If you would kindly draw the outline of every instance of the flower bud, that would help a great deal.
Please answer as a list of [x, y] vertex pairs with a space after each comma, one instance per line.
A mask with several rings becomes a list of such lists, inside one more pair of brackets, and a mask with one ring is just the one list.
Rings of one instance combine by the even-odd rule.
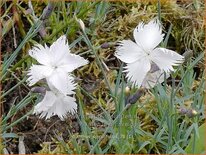
[[84, 22], [80, 19], [79, 18], [79, 23], [82, 30], [85, 31], [85, 26]]
[[144, 94], [145, 90], [144, 88], [141, 88], [137, 90], [134, 94], [127, 97], [126, 102], [126, 106], [128, 104], [132, 104], [136, 103], [139, 98]]
[[183, 107], [182, 107], [178, 110], [181, 115], [183, 115], [187, 114], [188, 111], [189, 110]]
[[79, 19], [75, 16], [76, 21], [79, 23], [80, 27], [84, 32], [85, 30], [85, 26], [84, 22], [80, 19]]
[[194, 117], [198, 114], [196, 110], [192, 109], [189, 109], [186, 115], [191, 118], [192, 117]]
[[127, 96], [130, 92], [130, 88], [127, 86], [125, 89], [125, 93]]
[[187, 50], [183, 53], [184, 59], [185, 57], [185, 62], [187, 62], [193, 55], [193, 51], [191, 50]]
[[193, 115], [197, 115], [198, 114], [196, 110], [193, 109], [192, 112]]
[[36, 93], [45, 94], [46, 92], [46, 88], [42, 87], [33, 87], [31, 90], [31, 92]]
[[110, 44], [109, 46], [109, 43], [105, 42], [107, 43], [103, 43], [101, 46], [101, 48], [105, 49], [109, 48]]

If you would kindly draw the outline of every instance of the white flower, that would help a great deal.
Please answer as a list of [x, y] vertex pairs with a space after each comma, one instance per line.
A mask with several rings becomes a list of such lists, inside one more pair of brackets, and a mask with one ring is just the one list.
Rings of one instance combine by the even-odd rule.
[[51, 91], [46, 91], [43, 100], [34, 107], [34, 114], [40, 114], [41, 119], [43, 117], [49, 118], [54, 115], [58, 115], [59, 118], [63, 120], [67, 113], [74, 114], [77, 110], [76, 98], [69, 96], [75, 94], [74, 89], [76, 89], [76, 83], [74, 82], [74, 78], [70, 73], [75, 69], [88, 63], [88, 61], [78, 55], [72, 54], [70, 52], [68, 44], [66, 40], [66, 36], [61, 36], [57, 41], [52, 44], [50, 48], [45, 45], [45, 47], [39, 44], [35, 47], [29, 51], [30, 56], [37, 60], [41, 65], [32, 65], [28, 73], [29, 77], [27, 81], [28, 81], [29, 85], [31, 86], [37, 82], [42, 79], [46, 79], [48, 85]]
[[69, 46], [67, 42], [66, 37], [67, 36], [63, 35], [55, 42], [50, 46], [50, 48], [45, 45], [45, 47], [39, 44], [35, 47], [29, 51], [29, 55], [35, 59], [41, 64], [39, 65], [32, 65], [28, 73], [29, 77], [27, 81], [30, 87], [40, 80], [45, 78], [46, 79], [49, 86], [53, 86], [62, 93], [66, 95], [67, 94], [72, 94], [73, 86], [75, 85], [71, 85], [72, 76], [68, 76], [68, 73], [72, 72], [72, 71], [81, 66], [85, 65], [89, 62], [88, 61], [81, 57], [77, 55], [70, 53]]
[[62, 120], [64, 120], [65, 117], [68, 112], [72, 114], [76, 113], [77, 109], [77, 105], [75, 101], [76, 101], [74, 97], [67, 96], [59, 92], [53, 91], [46, 91], [46, 93], [42, 101], [35, 106], [34, 109], [34, 113], [36, 114], [40, 114], [40, 118], [47, 117], [44, 119], [47, 119], [51, 117], [51, 116], [58, 115], [58, 117]]
[[183, 62], [184, 61], [184, 57], [173, 51], [165, 48], [156, 48], [163, 39], [164, 34], [162, 34], [162, 29], [160, 24], [158, 20], [153, 19], [152, 21], [151, 21], [147, 24], [140, 23], [134, 30], [133, 35], [136, 43], [135, 43], [130, 40], [122, 40], [116, 50], [115, 56], [128, 65], [125, 68], [124, 72], [128, 72], [126, 76], [133, 84], [138, 86], [139, 87], [141, 86], [145, 78], [146, 79], [147, 79], [147, 75], [151, 68], [151, 64], [154, 63], [157, 65], [161, 73], [164, 71], [167, 73], [174, 70], [173, 66], [177, 66]]

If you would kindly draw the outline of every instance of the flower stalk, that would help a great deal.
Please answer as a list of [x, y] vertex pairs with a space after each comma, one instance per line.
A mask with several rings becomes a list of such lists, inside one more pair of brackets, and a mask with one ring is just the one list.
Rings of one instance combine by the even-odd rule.
[[97, 63], [101, 70], [103, 74], [106, 84], [109, 89], [112, 96], [114, 95], [114, 94], [110, 85], [109, 81], [108, 81], [106, 73], [101, 61], [97, 54], [96, 50], [95, 49], [91, 43], [85, 30], [86, 29], [82, 29], [83, 35], [86, 40], [86, 42], [87, 42], [89, 47], [92, 51], [92, 52], [94, 55], [96, 59]]

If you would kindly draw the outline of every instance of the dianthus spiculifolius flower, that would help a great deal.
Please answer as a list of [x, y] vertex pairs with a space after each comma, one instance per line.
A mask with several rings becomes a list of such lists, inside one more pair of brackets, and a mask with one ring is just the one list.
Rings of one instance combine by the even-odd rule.
[[29, 76], [28, 81], [30, 87], [40, 80], [45, 78], [48, 84], [48, 85], [52, 85], [62, 93], [66, 95], [67, 94], [71, 94], [71, 77], [69, 80], [68, 75], [68, 73], [71, 72], [77, 68], [81, 66], [85, 65], [89, 62], [88, 61], [81, 57], [77, 55], [70, 53], [69, 46], [66, 40], [66, 36], [64, 35], [63, 35], [55, 42], [49, 47], [45, 45], [45, 47], [39, 44], [35, 47], [29, 51], [29, 55], [35, 59], [41, 64], [39, 65], [32, 65], [30, 69], [28, 74]]
[[39, 114], [40, 114], [40, 118], [41, 118], [45, 117], [46, 119], [49, 118], [54, 115], [58, 115], [58, 116], [62, 121], [68, 112], [72, 114], [73, 114], [77, 111], [77, 107], [76, 100], [74, 97], [67, 96], [61, 93], [53, 91], [46, 91], [46, 93], [42, 101], [37, 104], [34, 108], [34, 113]]
[[41, 113], [40, 117], [44, 117], [49, 118], [54, 115], [58, 115], [62, 120], [67, 113], [68, 112], [73, 113], [77, 110], [77, 106], [75, 98], [70, 96], [75, 94], [74, 89], [76, 89], [76, 83], [74, 82], [74, 78], [71, 74], [72, 71], [81, 66], [86, 65], [88, 61], [81, 57], [77, 55], [70, 53], [69, 46], [66, 39], [66, 36], [62, 36], [49, 47], [45, 45], [45, 47], [39, 44], [37, 45], [29, 51], [29, 55], [38, 61], [41, 65], [32, 65], [28, 73], [29, 79], [28, 77], [27, 81], [30, 87], [42, 79], [46, 79], [47, 84], [49, 87], [50, 91], [46, 91], [46, 93], [42, 101], [36, 105], [33, 112], [37, 114]]
[[76, 87], [76, 85], [73, 81], [74, 79], [70, 74], [68, 77], [69, 83], [69, 87], [70, 94], [68, 95], [66, 95], [62, 93], [52, 85], [48, 85], [50, 89], [50, 91], [44, 89], [45, 93], [40, 92], [42, 93], [40, 94], [45, 94], [44, 97], [41, 102], [38, 103], [34, 108], [34, 113], [36, 114], [40, 114], [40, 118], [46, 117], [44, 118], [47, 119], [52, 116], [57, 115], [63, 121], [68, 112], [72, 114], [74, 114], [77, 110], [77, 108], [76, 99], [70, 95], [74, 95], [76, 93], [73, 91]]
[[[142, 86], [143, 82], [149, 78], [148, 76], [152, 76], [153, 79], [156, 75], [162, 76], [163, 71], [167, 73], [174, 70], [173, 66], [177, 66], [183, 62], [185, 58], [174, 51], [165, 48], [157, 47], [159, 44], [163, 39], [164, 35], [162, 32], [162, 28], [158, 20], [157, 19], [153, 19], [147, 24], [140, 23], [135, 29], [134, 28], [133, 34], [135, 41], [127, 40], [120, 41], [115, 53], [115, 56], [121, 60], [122, 61], [126, 63], [126, 66], [124, 72], [127, 72], [126, 77], [135, 85], [139, 87]], [[156, 65], [158, 69], [155, 73], [147, 75], [151, 68], [152, 63]], [[159, 82], [163, 82], [161, 79]]]

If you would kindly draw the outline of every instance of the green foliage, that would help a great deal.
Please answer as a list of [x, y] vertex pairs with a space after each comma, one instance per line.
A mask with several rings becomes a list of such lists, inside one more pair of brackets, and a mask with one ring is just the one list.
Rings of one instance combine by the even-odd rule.
[[205, 137], [205, 129], [206, 125], [205, 123], [201, 125], [198, 129], [198, 133], [196, 133], [192, 135], [188, 145], [185, 149], [186, 153], [189, 154], [204, 154], [206, 150], [205, 147], [205, 139], [202, 137]]

